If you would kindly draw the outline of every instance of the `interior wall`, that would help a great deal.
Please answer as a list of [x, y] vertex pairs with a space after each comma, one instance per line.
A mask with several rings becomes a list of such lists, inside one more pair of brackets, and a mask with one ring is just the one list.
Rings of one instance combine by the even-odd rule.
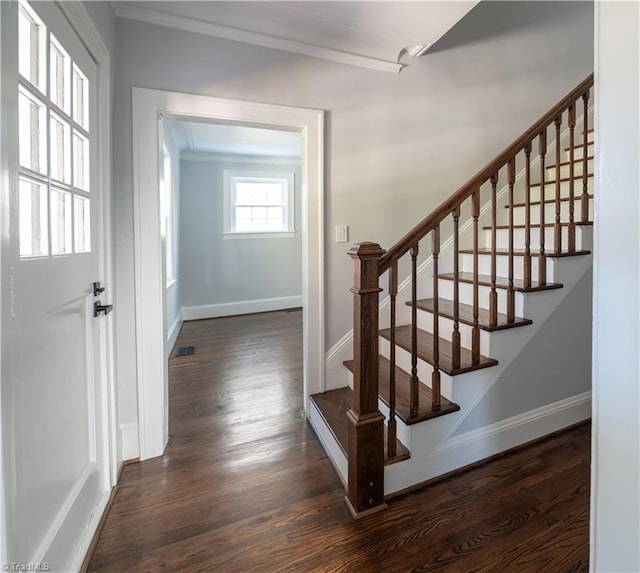
[[[302, 304], [301, 184], [301, 167], [299, 161], [285, 161], [277, 157], [248, 157], [214, 154], [193, 154], [181, 159], [181, 278], [182, 290], [181, 303], [185, 318], [201, 318], [267, 310], [276, 310], [271, 305], [287, 308]], [[284, 237], [235, 238], [223, 236], [223, 176], [225, 170], [268, 173], [294, 173], [295, 235]]]
[[640, 7], [638, 3], [598, 1], [596, 5], [596, 37], [595, 80], [597, 105], [595, 130], [597, 135], [594, 267], [593, 382], [591, 524], [591, 571], [640, 572], [640, 364], [638, 360], [640, 341], [640, 239], [638, 224], [640, 217], [640, 50]]
[[327, 110], [326, 219], [325, 223], [326, 341], [328, 349], [351, 329], [351, 259], [344, 253], [350, 245], [333, 242], [335, 224], [349, 224], [351, 243], [372, 239], [387, 248], [593, 70], [593, 4], [588, 2], [482, 2], [427, 56], [413, 60], [399, 75], [369, 70], [133, 21], [118, 19], [119, 52], [114, 127], [118, 143], [115, 150], [116, 224], [118, 235], [119, 314], [119, 371], [122, 420], [136, 420], [133, 290], [133, 240], [131, 162], [131, 89], [133, 85], [269, 103]]
[[[499, 380], [457, 429], [455, 436], [478, 429], [591, 390], [591, 315], [583, 310], [591, 308], [592, 294], [592, 273], [587, 272], [509, 366]], [[508, 331], [504, 331], [504, 336], [512, 336]], [[545, 357], [544, 361], [539, 360], [541, 356]]]

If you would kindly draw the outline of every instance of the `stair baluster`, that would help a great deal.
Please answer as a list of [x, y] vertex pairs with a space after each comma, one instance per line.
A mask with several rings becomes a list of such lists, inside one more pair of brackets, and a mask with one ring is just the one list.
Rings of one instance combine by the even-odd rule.
[[489, 297], [489, 320], [490, 326], [497, 326], [498, 298], [496, 287], [497, 275], [497, 193], [498, 172], [496, 172], [490, 177], [491, 185], [491, 250], [491, 289]]
[[525, 251], [523, 264], [524, 266], [523, 278], [525, 288], [531, 288], [532, 277], [531, 241], [531, 199], [530, 195], [531, 191], [531, 143], [528, 143], [525, 147], [525, 232], [524, 243], [525, 241]]
[[[417, 416], [419, 412], [419, 381], [417, 367], [418, 360], [417, 323], [417, 259], [419, 252], [417, 241], [411, 250], [411, 279], [412, 283], [411, 288], [412, 292], [411, 307], [411, 314], [412, 318], [411, 327], [411, 371], [410, 394], [410, 412], [411, 416]], [[434, 313], [437, 313], [437, 305], [434, 301]]]
[[473, 239], [473, 318], [472, 341], [472, 363], [475, 365], [480, 362], [480, 339], [479, 316], [479, 225], [480, 203], [480, 186], [473, 191], [472, 198]]
[[459, 327], [459, 235], [459, 227], [460, 207], [458, 206], [452, 211], [453, 223], [453, 267], [454, 279], [453, 302], [453, 320], [452, 343], [452, 366], [455, 370], [460, 367], [461, 341]]
[[440, 410], [441, 406], [441, 385], [439, 365], [439, 336], [438, 279], [439, 275], [438, 268], [438, 264], [440, 248], [440, 227], [438, 224], [432, 232], [432, 247], [433, 269], [433, 333], [433, 362], [432, 385], [432, 410]]
[[387, 447], [388, 457], [392, 458], [396, 456], [396, 442], [397, 436], [396, 413], [396, 381], [395, 377], [396, 359], [396, 301], [398, 289], [398, 266], [396, 261], [391, 266], [389, 272], [390, 319], [390, 348], [389, 357], [390, 361], [389, 384], [389, 402], [388, 433], [388, 443]]
[[581, 199], [581, 219], [582, 223], [588, 222], [589, 218], [588, 176], [588, 111], [589, 89], [582, 95], [583, 105], [583, 176], [582, 180], [583, 186]]
[[[574, 182], [575, 173], [574, 154], [575, 141], [574, 138], [574, 132], [576, 120], [575, 105], [571, 104], [568, 111], [569, 135], [569, 216], [568, 243], [568, 252], [575, 253], [576, 231], [574, 217], [574, 201], [575, 197]], [[559, 178], [560, 166], [557, 165], [556, 170]]]
[[514, 156], [508, 163], [508, 172], [507, 176], [508, 180], [509, 210], [509, 234], [508, 257], [508, 279], [507, 302], [507, 322], [510, 324], [515, 322], [515, 301], [514, 278], [514, 186], [516, 174], [515, 173], [516, 160]]
[[538, 270], [539, 274], [538, 281], [540, 286], [546, 285], [546, 265], [545, 242], [545, 196], [544, 192], [546, 177], [546, 168], [545, 161], [547, 146], [547, 129], [546, 127], [539, 134], [540, 177], [540, 221]]
[[[554, 125], [555, 123], [556, 142], [555, 146], [556, 168], [556, 174], [555, 178], [556, 182], [555, 205], [554, 242], [554, 251], [557, 255], [561, 252], [562, 248], [561, 221], [561, 179], [560, 175], [561, 151], [560, 131], [563, 117], [559, 116], [555, 120]], [[544, 229], [541, 228], [541, 233], [544, 233]]]

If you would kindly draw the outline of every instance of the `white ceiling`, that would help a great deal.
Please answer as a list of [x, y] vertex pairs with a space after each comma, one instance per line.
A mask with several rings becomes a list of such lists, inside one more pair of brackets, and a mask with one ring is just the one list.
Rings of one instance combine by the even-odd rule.
[[171, 119], [164, 119], [165, 123], [180, 151], [228, 154], [280, 156], [289, 157], [300, 157], [302, 149], [302, 137], [300, 133], [295, 132], [238, 125], [219, 124]]
[[398, 63], [404, 50], [414, 54], [429, 48], [477, 4], [480, 0], [352, 1], [117, 1], [111, 2], [118, 16], [274, 48], [386, 71], [398, 72], [403, 66]]

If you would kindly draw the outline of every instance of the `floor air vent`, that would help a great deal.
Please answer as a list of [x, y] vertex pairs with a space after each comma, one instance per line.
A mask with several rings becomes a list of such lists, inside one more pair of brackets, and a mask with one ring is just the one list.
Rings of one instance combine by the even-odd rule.
[[195, 354], [195, 346], [186, 346], [184, 347], [177, 348], [176, 357], [186, 356]]

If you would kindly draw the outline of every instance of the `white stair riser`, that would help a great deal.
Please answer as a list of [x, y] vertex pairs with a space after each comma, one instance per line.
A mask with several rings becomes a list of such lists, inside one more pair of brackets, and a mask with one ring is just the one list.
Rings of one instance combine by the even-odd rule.
[[[473, 285], [469, 283], [465, 283], [459, 282], [459, 290], [460, 302], [471, 305], [473, 302]], [[439, 297], [453, 300], [453, 281], [442, 279], [439, 280]], [[479, 299], [479, 306], [485, 309], [489, 309], [489, 299], [490, 287], [481, 285], [478, 287]], [[507, 289], [497, 288], [498, 302], [498, 312], [502, 313], [506, 313]], [[516, 316], [524, 316], [524, 293], [515, 291], [515, 308]]]
[[[417, 364], [418, 379], [426, 386], [431, 388], [433, 366], [425, 361], [418, 359]], [[411, 373], [411, 353], [396, 345], [396, 365], [407, 373]], [[444, 397], [451, 400], [452, 394], [452, 382], [453, 378], [441, 371], [441, 392]], [[389, 360], [389, 352], [390, 344], [388, 340], [380, 337], [379, 350], [381, 355]]]
[[[525, 206], [514, 207], [514, 225], [525, 225], [526, 208]], [[555, 203], [545, 203], [545, 223], [554, 222], [556, 207]], [[530, 205], [530, 224], [540, 224], [540, 204]], [[560, 205], [561, 222], [569, 222], [570, 201], [562, 201]], [[582, 204], [581, 199], [574, 199], [574, 221], [580, 221], [582, 216]], [[590, 216], [593, 212], [593, 200], [590, 198], [588, 203], [589, 207], [588, 213]]]
[[[556, 181], [545, 182], [545, 200], [552, 200], [556, 198], [557, 191], [556, 188]], [[570, 195], [570, 181], [560, 181], [560, 196], [567, 199]], [[582, 178], [574, 178], [574, 197], [578, 197], [582, 194], [583, 188], [583, 182]], [[540, 201], [540, 185], [532, 185], [530, 192], [530, 201]], [[587, 177], [587, 191], [589, 194], [593, 194], [593, 186], [594, 184], [593, 177]], [[524, 202], [524, 189], [519, 193], [515, 194], [516, 200], [513, 202]], [[519, 196], [522, 200], [517, 200]]]
[[[508, 277], [509, 267], [508, 256], [501, 255], [496, 257], [496, 270], [497, 276]], [[488, 254], [482, 254], [478, 256], [479, 275], [490, 275], [491, 271], [491, 256]], [[524, 256], [514, 256], [514, 278], [519, 279], [524, 279]], [[461, 270], [464, 272], [473, 272], [473, 255], [465, 253], [461, 255]], [[538, 257], [531, 257], [531, 274], [534, 281], [538, 276]], [[553, 281], [554, 277], [554, 265], [552, 260], [547, 259], [547, 281]]]
[[[496, 234], [497, 244], [496, 249], [509, 249], [509, 229], [497, 229]], [[544, 228], [545, 234], [545, 252], [550, 255], [555, 250], [554, 235], [554, 228], [550, 226]], [[524, 250], [525, 242], [525, 228], [517, 228], [513, 230], [514, 236], [514, 250]], [[530, 250], [539, 250], [540, 242], [540, 227], [530, 228]], [[561, 227], [561, 251], [566, 251], [568, 243], [568, 225]], [[576, 249], [582, 249], [582, 235], [580, 225], [576, 225]], [[484, 240], [484, 246], [491, 249], [491, 230], [484, 230], [485, 235]]]
[[[418, 328], [433, 334], [433, 328], [434, 324], [432, 312], [418, 310]], [[439, 337], [451, 341], [453, 330], [453, 320], [445, 317], [440, 316], [438, 321], [439, 329]], [[459, 321], [459, 329], [461, 341], [461, 346], [471, 350], [472, 342], [472, 326]], [[490, 355], [490, 334], [486, 331], [480, 330], [480, 353], [486, 356]]]
[[[582, 150], [580, 148], [580, 157], [576, 157], [574, 161], [574, 176], [577, 177], [582, 176], [583, 168]], [[546, 172], [545, 179], [555, 179], [558, 168], [554, 165], [548, 165], [546, 168]], [[570, 174], [570, 164], [561, 165], [559, 170], [561, 178], [567, 178]], [[587, 162], [588, 167], [587, 174], [594, 174], [593, 164], [594, 160], [589, 158]], [[538, 178], [539, 170], [534, 167], [532, 170], [532, 176]]]

